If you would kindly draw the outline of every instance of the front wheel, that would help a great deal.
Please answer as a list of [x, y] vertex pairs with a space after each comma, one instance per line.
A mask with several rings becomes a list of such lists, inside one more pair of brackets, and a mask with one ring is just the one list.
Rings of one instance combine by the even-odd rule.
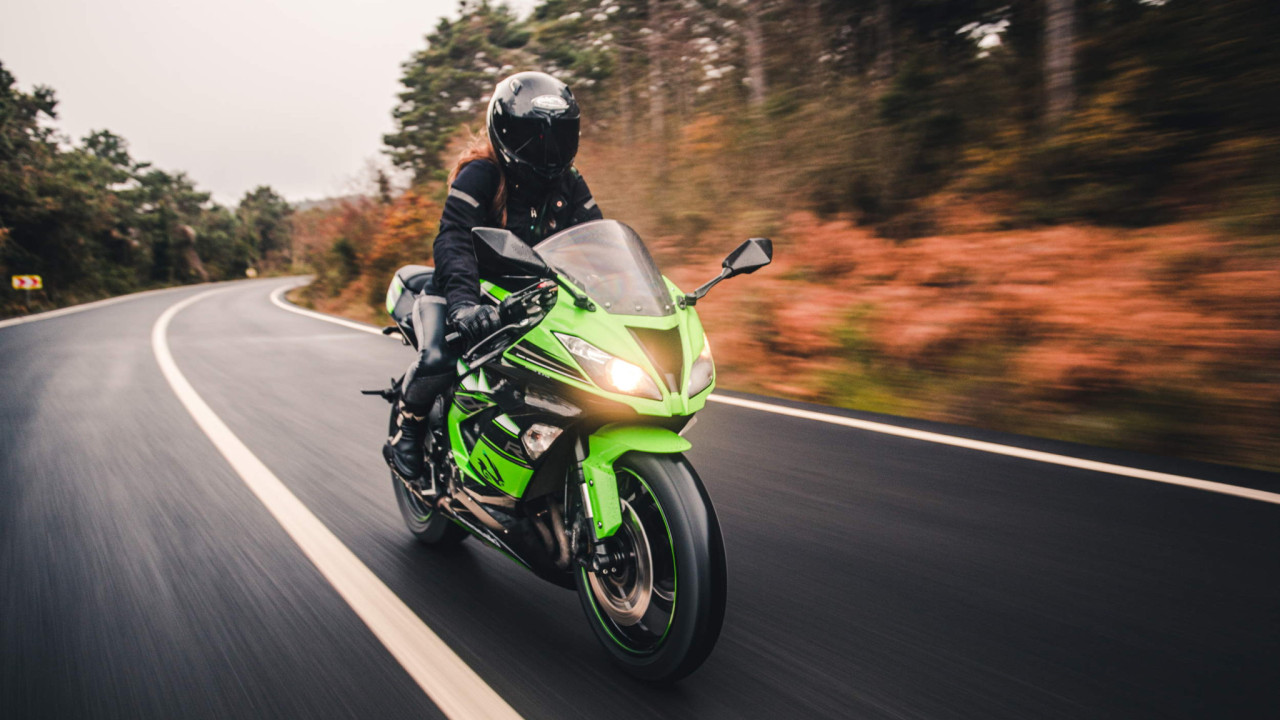
[[615, 537], [616, 546], [628, 559], [610, 572], [594, 573], [580, 567], [576, 575], [578, 593], [592, 629], [615, 661], [636, 678], [657, 682], [672, 682], [694, 672], [710, 654], [720, 634], [725, 612], [727, 577], [723, 540], [713, 506], [699, 478], [683, 455], [659, 455], [631, 452], [614, 463], [624, 520]]

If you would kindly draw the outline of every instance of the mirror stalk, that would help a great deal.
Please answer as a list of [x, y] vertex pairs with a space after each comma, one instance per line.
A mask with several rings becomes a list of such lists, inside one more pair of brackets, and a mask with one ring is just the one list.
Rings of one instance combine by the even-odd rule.
[[551, 278], [573, 298], [575, 307], [591, 312], [596, 311], [596, 306], [590, 298], [580, 291], [567, 281], [557, 273]]
[[715, 285], [732, 275], [730, 268], [724, 268], [719, 275], [690, 293], [684, 296], [684, 301], [685, 305], [690, 306], [696, 305], [697, 301], [707, 294]]
[[724, 279], [754, 272], [772, 261], [772, 241], [767, 238], [751, 238], [743, 243], [725, 258], [719, 275], [693, 292], [680, 297], [677, 301], [682, 308], [695, 305], [713, 287]]

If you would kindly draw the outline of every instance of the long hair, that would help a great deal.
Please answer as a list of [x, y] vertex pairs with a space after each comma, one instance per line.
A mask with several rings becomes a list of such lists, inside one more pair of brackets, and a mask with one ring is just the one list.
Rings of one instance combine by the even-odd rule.
[[448, 185], [451, 186], [462, 168], [475, 160], [486, 160], [490, 162], [498, 169], [499, 177], [498, 187], [494, 197], [491, 210], [493, 215], [499, 218], [502, 226], [506, 226], [507, 216], [506, 208], [507, 190], [507, 182], [500, 162], [486, 132], [480, 133], [472, 133], [468, 146], [460, 153], [456, 162], [448, 177]]

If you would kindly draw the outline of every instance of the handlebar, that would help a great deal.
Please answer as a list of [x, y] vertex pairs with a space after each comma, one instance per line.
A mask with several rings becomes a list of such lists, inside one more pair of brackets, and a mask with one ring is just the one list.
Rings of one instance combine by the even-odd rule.
[[[491, 341], [504, 335], [514, 329], [523, 329], [528, 319], [545, 313], [555, 302], [556, 282], [545, 280], [510, 294], [498, 304], [499, 329], [475, 343], [462, 357], [469, 365], [475, 357], [479, 355], [477, 351]], [[454, 344], [465, 339], [461, 332], [455, 331], [446, 334], [444, 339], [447, 344]]]

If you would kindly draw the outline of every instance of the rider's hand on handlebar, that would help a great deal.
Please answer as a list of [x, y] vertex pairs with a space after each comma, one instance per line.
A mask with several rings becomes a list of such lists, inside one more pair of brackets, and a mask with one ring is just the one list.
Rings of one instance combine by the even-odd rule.
[[507, 323], [518, 322], [528, 316], [528, 311], [525, 304], [526, 299], [522, 293], [516, 293], [509, 296], [501, 302], [498, 308], [499, 313], [499, 317], [502, 323]]
[[491, 305], [467, 304], [458, 306], [452, 309], [449, 316], [450, 324], [463, 335], [469, 346], [495, 332], [501, 324], [498, 309]]

